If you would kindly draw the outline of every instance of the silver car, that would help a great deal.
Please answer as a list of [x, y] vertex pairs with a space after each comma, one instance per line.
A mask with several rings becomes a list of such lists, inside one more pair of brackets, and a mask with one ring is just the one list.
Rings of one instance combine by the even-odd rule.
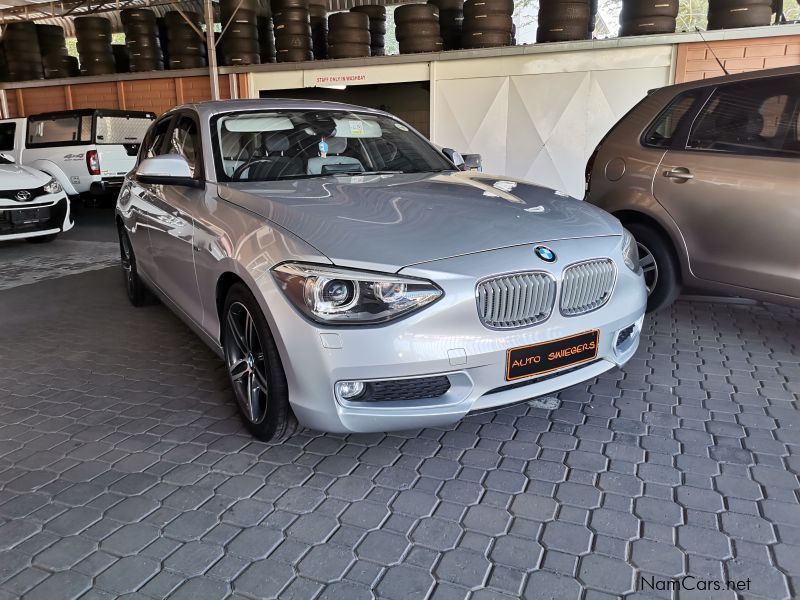
[[226, 362], [235, 396], [250, 431], [263, 440], [289, 436], [298, 424], [329, 432], [372, 432], [446, 425], [472, 412], [492, 410], [578, 384], [626, 362], [637, 348], [647, 297], [634, 240], [615, 218], [595, 207], [522, 181], [459, 170], [457, 152], [437, 149], [405, 123], [384, 112], [335, 103], [255, 100], [197, 104], [175, 108], [156, 121], [146, 136], [134, 171], [125, 181], [118, 201], [117, 221], [128, 296], [135, 305], [143, 304], [149, 289], [186, 321]]

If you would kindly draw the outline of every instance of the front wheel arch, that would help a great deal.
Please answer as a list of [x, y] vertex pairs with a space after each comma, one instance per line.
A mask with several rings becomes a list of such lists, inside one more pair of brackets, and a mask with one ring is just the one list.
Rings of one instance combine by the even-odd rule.
[[[623, 224], [632, 233], [638, 244], [640, 259], [645, 267], [644, 277], [648, 287], [648, 293], [647, 312], [655, 312], [671, 305], [680, 294], [682, 283], [680, 264], [673, 245], [664, 231], [656, 225], [640, 220], [622, 220]], [[645, 263], [645, 257], [649, 258], [650, 270]]]

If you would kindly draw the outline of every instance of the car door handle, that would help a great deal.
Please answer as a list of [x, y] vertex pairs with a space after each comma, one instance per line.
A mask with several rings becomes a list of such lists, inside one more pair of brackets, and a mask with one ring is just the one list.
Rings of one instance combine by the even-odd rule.
[[692, 179], [695, 177], [686, 169], [682, 167], [674, 169], [665, 171], [663, 175], [668, 178], [681, 180], [683, 181]]

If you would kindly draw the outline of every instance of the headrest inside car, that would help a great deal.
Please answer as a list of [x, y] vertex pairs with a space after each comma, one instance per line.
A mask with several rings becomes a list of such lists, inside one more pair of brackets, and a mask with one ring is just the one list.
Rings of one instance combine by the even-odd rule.
[[347, 147], [347, 138], [337, 137], [330, 137], [325, 140], [328, 145], [328, 154], [339, 154], [345, 151]]
[[268, 152], [283, 152], [289, 149], [290, 145], [288, 135], [281, 133], [268, 133], [264, 135], [264, 146]]

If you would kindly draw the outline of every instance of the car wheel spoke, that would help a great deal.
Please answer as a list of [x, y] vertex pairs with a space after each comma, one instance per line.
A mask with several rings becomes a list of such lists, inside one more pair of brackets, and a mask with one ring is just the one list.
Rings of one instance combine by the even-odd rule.
[[229, 310], [227, 318], [229, 332], [237, 348], [242, 355], [248, 355], [249, 349], [243, 334], [240, 329], [232, 310]]
[[256, 383], [259, 389], [266, 395], [268, 391], [268, 382], [265, 374], [260, 371], [258, 367], [254, 367], [252, 372]]
[[244, 340], [248, 348], [252, 350], [253, 348], [253, 342], [255, 337], [254, 324], [252, 317], [248, 311], [246, 311], [245, 324], [245, 336]]
[[244, 376], [249, 376], [251, 371], [246, 360], [244, 359], [238, 359], [230, 368], [230, 374], [233, 381], [236, 382], [240, 381]]

